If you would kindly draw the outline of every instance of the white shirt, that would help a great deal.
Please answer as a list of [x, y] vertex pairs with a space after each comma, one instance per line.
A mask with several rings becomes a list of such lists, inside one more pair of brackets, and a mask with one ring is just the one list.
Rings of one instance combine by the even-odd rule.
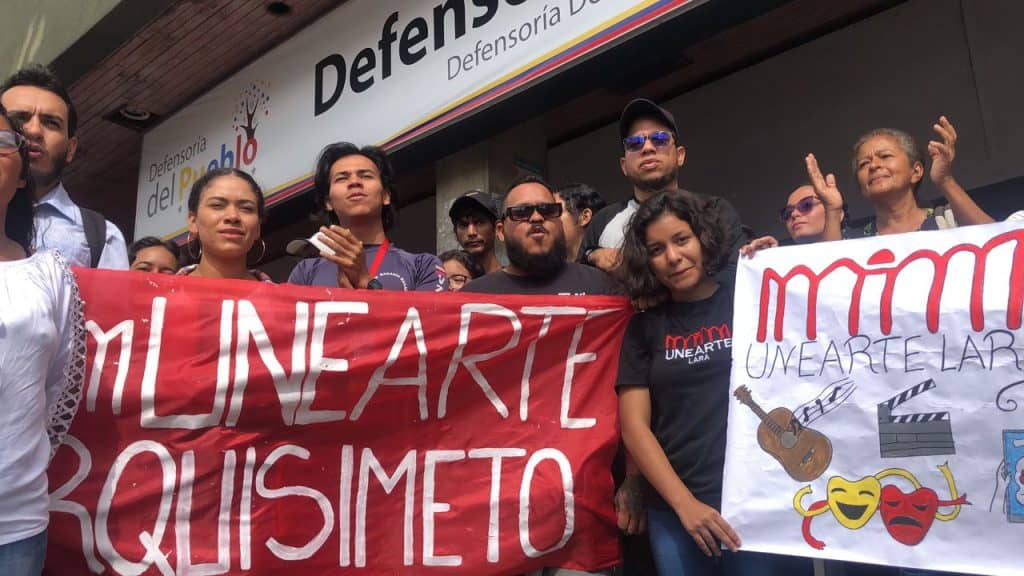
[[[70, 198], [62, 183], [58, 183], [56, 187], [41, 198], [36, 205], [34, 221], [35, 227], [35, 237], [34, 241], [36, 250], [56, 250], [62, 255], [70, 266], [90, 267], [91, 255], [85, 234], [81, 210]], [[121, 231], [111, 221], [105, 221], [105, 243], [97, 268], [107, 269], [127, 270], [129, 266], [126, 243]]]
[[602, 232], [599, 239], [599, 246], [602, 248], [614, 248], [621, 249], [624, 242], [626, 231], [631, 218], [638, 208], [639, 204], [635, 198], [631, 198], [628, 202], [626, 207], [612, 218], [605, 227]]
[[49, 499], [46, 473], [51, 453], [47, 422], [50, 408], [65, 391], [69, 380], [64, 372], [69, 359], [82, 353], [78, 339], [82, 336], [80, 304], [75, 286], [66, 266], [51, 252], [39, 252], [25, 259], [0, 263], [0, 408], [0, 545], [24, 539], [40, 533], [47, 528]]

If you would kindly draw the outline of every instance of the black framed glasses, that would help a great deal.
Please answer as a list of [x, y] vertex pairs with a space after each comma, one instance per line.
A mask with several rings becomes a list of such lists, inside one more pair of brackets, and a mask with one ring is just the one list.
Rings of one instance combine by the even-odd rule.
[[22, 135], [12, 130], [0, 129], [0, 154], [7, 155], [17, 151], [25, 145], [25, 140]]
[[555, 202], [550, 203], [523, 204], [506, 207], [505, 217], [513, 221], [529, 221], [535, 211], [538, 213], [546, 220], [554, 219], [560, 217], [562, 213], [562, 204]]
[[638, 134], [623, 139], [623, 145], [627, 151], [635, 152], [642, 150], [647, 140], [650, 140], [653, 145], [657, 148], [663, 148], [669, 145], [672, 140], [672, 136], [671, 132], [665, 131], [656, 131], [646, 135]]
[[795, 211], [805, 215], [809, 213], [820, 201], [814, 196], [807, 196], [798, 201], [794, 204], [786, 206], [780, 210], [779, 215], [782, 222], [785, 223], [789, 221]]

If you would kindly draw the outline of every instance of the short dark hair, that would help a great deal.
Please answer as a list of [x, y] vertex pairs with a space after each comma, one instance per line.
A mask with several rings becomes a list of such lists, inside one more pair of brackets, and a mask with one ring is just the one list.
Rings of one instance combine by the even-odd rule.
[[[20, 245], [27, 254], [31, 253], [34, 236], [34, 204], [35, 184], [31, 173], [27, 147], [23, 144], [18, 151], [22, 165], [20, 177], [26, 184], [17, 190], [8, 204], [5, 220], [5, 235]], [[6, 110], [0, 104], [0, 114], [17, 134], [24, 136], [19, 124], [13, 121], [7, 114]]]
[[443, 263], [451, 260], [455, 260], [465, 267], [470, 273], [471, 279], [476, 279], [485, 274], [484, 269], [474, 261], [468, 253], [462, 250], [449, 250], [439, 255], [439, 260]]
[[554, 189], [546, 180], [539, 176], [532, 174], [523, 174], [514, 179], [506, 188], [502, 204], [503, 211], [507, 206], [507, 201], [509, 193], [515, 188], [522, 185], [532, 183], [541, 185], [550, 191], [553, 197], [554, 193]]
[[42, 89], [54, 93], [64, 101], [68, 109], [67, 128], [69, 137], [75, 136], [77, 129], [78, 117], [76, 109], [67, 90], [53, 71], [41, 64], [33, 64], [18, 71], [8, 78], [0, 87], [0, 96], [9, 89], [18, 86], [28, 86]]
[[641, 204], [632, 217], [626, 231], [622, 251], [622, 260], [617, 272], [635, 306], [642, 308], [667, 300], [670, 292], [656, 277], [650, 268], [646, 239], [646, 232], [651, 223], [666, 213], [671, 214], [688, 223], [701, 246], [704, 272], [711, 277], [717, 274], [727, 264], [732, 240], [721, 218], [719, 209], [707, 200], [679, 190], [660, 192]]
[[249, 185], [256, 196], [257, 212], [260, 221], [263, 220], [265, 209], [265, 199], [261, 188], [252, 176], [248, 173], [236, 168], [224, 167], [206, 171], [193, 185], [191, 189], [187, 204], [190, 213], [197, 213], [202, 192], [205, 190], [214, 179], [226, 176], [234, 176], [246, 181]]
[[131, 244], [128, 250], [129, 264], [133, 264], [139, 252], [144, 249], [156, 247], [161, 247], [165, 249], [173, 255], [176, 261], [180, 261], [181, 256], [179, 247], [176, 243], [151, 236], [147, 236], [137, 240]]
[[583, 183], [572, 183], [559, 187], [555, 192], [563, 201], [567, 210], [572, 214], [574, 218], [578, 219], [583, 210], [590, 209], [593, 214], [595, 214], [606, 206], [606, 202], [600, 194], [595, 189], [588, 185]]
[[[315, 200], [317, 205], [317, 215], [323, 211], [330, 192], [330, 171], [333, 164], [342, 158], [353, 155], [361, 155], [371, 160], [378, 169], [383, 189], [387, 191], [390, 197], [390, 204], [385, 204], [382, 208], [381, 214], [382, 226], [385, 232], [390, 231], [395, 221], [395, 212], [394, 207], [397, 202], [397, 193], [395, 189], [395, 174], [387, 155], [381, 147], [367, 145], [360, 148], [351, 142], [339, 142], [328, 145], [323, 149], [318, 157], [314, 179]], [[336, 215], [332, 213], [327, 215], [331, 223], [336, 223]]]

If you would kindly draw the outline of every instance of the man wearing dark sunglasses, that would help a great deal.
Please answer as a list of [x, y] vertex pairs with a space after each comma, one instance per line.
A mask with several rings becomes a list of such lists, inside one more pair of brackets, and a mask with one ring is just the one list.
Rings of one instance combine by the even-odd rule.
[[[680, 143], [676, 123], [671, 113], [647, 99], [634, 99], [624, 108], [618, 124], [624, 153], [620, 159], [620, 168], [633, 187], [633, 196], [629, 199], [608, 205], [597, 214], [587, 229], [582, 248], [585, 261], [608, 272], [617, 266], [625, 230], [632, 215], [640, 204], [662, 191], [679, 189], [678, 170], [684, 164], [686, 149]], [[723, 198], [687, 192], [708, 199], [712, 207], [719, 210], [724, 223], [732, 233], [733, 245], [730, 251], [730, 268], [735, 266], [739, 247], [743, 245], [748, 237], [734, 208]]]
[[[560, 217], [564, 208], [556, 199], [552, 188], [541, 178], [529, 175], [518, 178], [508, 187], [497, 229], [498, 239], [505, 243], [509, 264], [505, 269], [487, 274], [466, 284], [462, 291], [480, 293], [572, 296], [579, 295], [621, 295], [625, 292], [609, 275], [593, 267], [567, 261], [567, 247]], [[590, 573], [570, 569], [548, 567], [525, 576], [582, 576]]]
[[523, 176], [511, 184], [506, 195], [501, 216], [497, 224], [497, 238], [505, 244], [509, 264], [502, 270], [490, 273], [469, 283], [464, 290], [481, 293], [582, 295], [621, 294], [621, 289], [608, 275], [592, 267], [566, 262], [567, 248], [566, 241], [560, 218], [563, 208], [556, 200], [550, 186], [541, 178], [534, 176]]
[[20, 125], [27, 141], [31, 169], [36, 186], [35, 241], [37, 249], [55, 249], [61, 252], [69, 264], [76, 266], [127, 270], [129, 266], [125, 239], [119, 229], [97, 212], [80, 207], [72, 201], [61, 180], [65, 168], [74, 159], [77, 148], [77, 114], [68, 93], [55, 75], [46, 67], [35, 65], [18, 71], [0, 86], [0, 102], [7, 109], [11, 119]]

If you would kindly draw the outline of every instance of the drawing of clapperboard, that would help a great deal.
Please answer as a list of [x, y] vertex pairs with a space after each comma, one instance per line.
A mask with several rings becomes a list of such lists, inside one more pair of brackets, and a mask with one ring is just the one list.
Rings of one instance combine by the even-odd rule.
[[881, 457], [886, 458], [955, 454], [955, 446], [952, 432], [949, 412], [935, 412], [894, 415], [893, 410], [919, 395], [937, 387], [931, 378], [907, 389], [877, 406], [879, 429], [879, 441]]

